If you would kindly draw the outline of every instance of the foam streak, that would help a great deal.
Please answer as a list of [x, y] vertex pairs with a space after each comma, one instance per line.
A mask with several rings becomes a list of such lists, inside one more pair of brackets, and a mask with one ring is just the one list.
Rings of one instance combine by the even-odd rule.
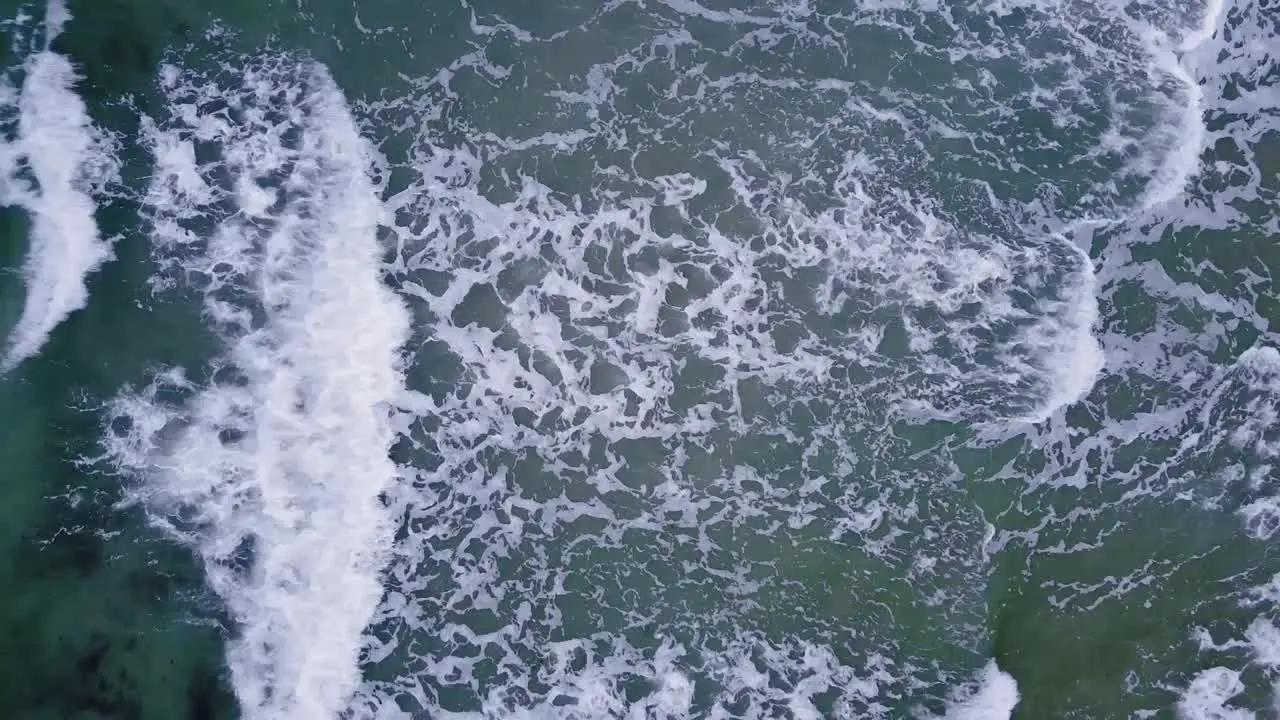
[[[31, 218], [30, 245], [23, 271], [27, 289], [23, 314], [10, 333], [0, 366], [0, 372], [6, 372], [38, 353], [54, 328], [71, 313], [85, 306], [89, 297], [85, 278], [112, 257], [110, 242], [101, 238], [94, 216], [96, 206], [86, 189], [90, 169], [111, 165], [111, 160], [99, 157], [106, 148], [90, 119], [85, 104], [75, 93], [76, 73], [69, 59], [49, 49], [45, 49], [28, 59], [25, 80], [17, 97], [19, 116], [17, 138], [0, 151], [0, 203], [24, 208]], [[50, 41], [70, 17], [60, 0], [50, 1], [46, 24]], [[18, 175], [25, 166], [33, 182]]]

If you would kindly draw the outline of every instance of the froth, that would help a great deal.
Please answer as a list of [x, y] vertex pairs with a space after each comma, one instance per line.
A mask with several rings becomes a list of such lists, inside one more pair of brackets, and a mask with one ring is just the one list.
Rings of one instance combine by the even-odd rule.
[[113, 141], [93, 125], [85, 105], [75, 91], [78, 76], [69, 59], [48, 49], [48, 45], [70, 17], [60, 0], [52, 0], [47, 9], [46, 48], [29, 56], [22, 69], [25, 74], [20, 90], [8, 89], [4, 97], [17, 104], [18, 116], [15, 138], [0, 147], [0, 202], [25, 209], [31, 220], [28, 238], [29, 246], [23, 270], [27, 291], [22, 315], [8, 337], [0, 365], [0, 372], [8, 371], [37, 354], [55, 327], [89, 300], [86, 278], [112, 256], [110, 243], [101, 237], [94, 215], [97, 208], [91, 194], [91, 186], [110, 180], [116, 173]]
[[307, 60], [274, 56], [235, 60], [235, 69], [209, 77], [168, 67], [161, 74], [169, 115], [144, 122], [156, 162], [147, 202], [157, 259], [171, 272], [159, 285], [184, 288], [186, 279], [198, 280], [206, 313], [227, 347], [198, 382], [174, 371], [160, 375], [149, 389], [118, 399], [107, 443], [116, 462], [139, 479], [132, 492], [160, 525], [194, 546], [206, 563], [211, 588], [224, 600], [236, 627], [227, 658], [245, 717], [266, 720], [334, 718], [358, 683], [362, 633], [383, 593], [379, 577], [394, 524], [382, 500], [398, 473], [387, 453], [395, 437], [388, 409], [402, 391], [400, 348], [407, 333], [407, 312], [381, 281], [377, 227], [382, 210], [369, 173], [373, 150], [361, 138], [340, 92], [323, 68]]
[[[1090, 8], [1088, 22], [1036, 2], [1031, 37], [984, 17], [921, 20], [898, 8], [859, 11], [832, 23], [919, 36], [913, 50], [967, 74], [948, 88], [909, 73], [871, 80], [856, 63], [824, 61], [856, 49], [843, 32], [824, 32], [811, 8], [763, 6], [753, 15], [720, 13], [693, 2], [654, 6], [658, 32], [617, 56], [568, 72], [552, 93], [508, 67], [477, 52], [414, 84], [416, 96], [369, 103], [378, 126], [409, 129], [394, 142], [412, 147], [393, 193], [401, 288], [423, 318], [420, 386], [401, 404], [415, 459], [415, 481], [398, 496], [408, 518], [378, 630], [383, 666], [412, 676], [366, 684], [360, 696], [374, 718], [393, 704], [440, 713], [444, 694], [474, 717], [553, 713], [557, 702], [620, 718], [656, 705], [641, 691], [694, 684], [706, 702], [726, 716], [893, 716], [917, 697], [939, 700], [956, 679], [930, 657], [977, 657], [991, 534], [960, 485], [963, 474], [912, 427], [939, 420], [1020, 432], [1089, 396], [1105, 361], [1095, 333], [1097, 288], [1087, 232], [1139, 207], [1178, 130], [1182, 99], [1119, 10]], [[991, 665], [974, 692], [952, 705], [955, 717], [1009, 717], [1018, 694], [1013, 679]], [[489, 98], [468, 91], [501, 85], [501, 100], [526, 124], [492, 118]], [[669, 632], [686, 652], [667, 671], [654, 664]], [[574, 662], [548, 659], [547, 637], [574, 639]], [[996, 84], [1014, 58], [1040, 84]], [[1054, 130], [1028, 140], [1022, 113], [1044, 113]], [[741, 44], [684, 24], [742, 25]], [[801, 572], [825, 566], [824, 581], [856, 597], [830, 597]], [[739, 659], [722, 645], [755, 632], [764, 636]], [[908, 607], [892, 628], [868, 619], [883, 607]], [[935, 20], [954, 23], [953, 32], [923, 31]], [[905, 626], [927, 616], [930, 632]]]
[[972, 688], [967, 696], [957, 700], [948, 708], [943, 720], [1009, 720], [1020, 698], [1016, 681], [1011, 675], [1000, 670], [996, 662], [992, 660], [984, 668], [977, 679], [976, 687]]
[[1245, 689], [1238, 672], [1226, 668], [1214, 667], [1199, 673], [1191, 682], [1179, 700], [1177, 706], [1177, 712], [1181, 720], [1253, 720], [1256, 716], [1253, 712], [1230, 706], [1230, 700]]
[[[1217, 416], [1225, 427], [1211, 442], [1227, 451], [1231, 460], [1223, 477], [1244, 487], [1227, 489], [1231, 495], [1244, 493], [1244, 499], [1237, 511], [1248, 534], [1261, 541], [1269, 541], [1280, 527], [1280, 497], [1271, 479], [1273, 463], [1280, 457], [1280, 441], [1275, 437], [1280, 430], [1280, 352], [1271, 346], [1257, 345], [1243, 352], [1209, 399], [1206, 417]], [[1241, 639], [1230, 639], [1216, 645], [1204, 630], [1200, 646], [1217, 650], [1248, 649], [1252, 664], [1275, 688], [1280, 688], [1280, 630], [1271, 619], [1280, 602], [1280, 576], [1274, 576], [1269, 583], [1250, 589], [1241, 605], [1265, 611], [1248, 625]], [[1230, 700], [1246, 690], [1240, 671], [1220, 666], [1201, 671], [1191, 680], [1178, 701], [1178, 711], [1183, 720], [1236, 720], [1256, 717], [1254, 712], [1234, 707]]]

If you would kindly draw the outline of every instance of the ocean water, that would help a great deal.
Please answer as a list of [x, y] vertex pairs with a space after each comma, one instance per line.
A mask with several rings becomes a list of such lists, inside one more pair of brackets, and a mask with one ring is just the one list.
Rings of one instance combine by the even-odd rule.
[[7, 0], [0, 9], [5, 48], [0, 86], [0, 418], [0, 529], [1, 718], [296, 720], [875, 718], [958, 720], [1161, 718], [1235, 720], [1280, 714], [1280, 384], [1280, 204], [1280, 9], [1270, 0], [918, 0], [612, 0], [608, 2], [236, 0]]

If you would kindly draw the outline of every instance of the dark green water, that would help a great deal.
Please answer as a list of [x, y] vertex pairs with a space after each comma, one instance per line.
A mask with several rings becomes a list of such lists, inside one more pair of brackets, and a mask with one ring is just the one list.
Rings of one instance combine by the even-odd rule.
[[[226, 2], [67, 1], [71, 19], [46, 50], [45, 6], [7, 3], [4, 194], [0, 322], [18, 338], [30, 288], [76, 277], [77, 226], [61, 225], [48, 276], [31, 277], [43, 217], [75, 217], [81, 195], [113, 257], [86, 273], [87, 302], [58, 319], [35, 353], [0, 377], [5, 659], [0, 676], [2, 718], [971, 718], [1274, 717], [1280, 668], [1274, 471], [1280, 402], [1274, 274], [1280, 267], [1280, 130], [1274, 123], [1274, 19], [1263, 4], [911, 4], [618, 2], [613, 4]], [[26, 81], [52, 55], [70, 60], [80, 78], [49, 102], [80, 98], [91, 124], [44, 136], [18, 118], [43, 89]], [[39, 158], [78, 157], [69, 185]]]

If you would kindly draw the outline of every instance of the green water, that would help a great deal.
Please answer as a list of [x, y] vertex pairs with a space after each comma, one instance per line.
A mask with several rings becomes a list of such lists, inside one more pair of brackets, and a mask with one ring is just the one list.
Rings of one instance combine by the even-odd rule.
[[[397, 696], [404, 718], [480, 711], [485, 695], [515, 697], [501, 651], [457, 640], [448, 627], [496, 633], [532, 603], [513, 656], [571, 640], [599, 649], [620, 638], [645, 654], [671, 643], [693, 649], [688, 667], [744, 637], [775, 648], [796, 641], [831, 646], [838, 661], [855, 667], [880, 650], [938, 671], [879, 696], [890, 718], [945, 712], [949, 692], [992, 659], [1018, 682], [1017, 719], [1172, 717], [1179, 694], [1197, 672], [1244, 655], [1198, 651], [1193, 628], [1207, 628], [1218, 643], [1239, 638], [1260, 612], [1241, 601], [1280, 570], [1269, 536], [1250, 537], [1237, 511], [1269, 490], [1268, 454], [1223, 440], [1264, 393], [1232, 384], [1230, 367], [1249, 347], [1275, 345], [1279, 133], [1272, 131], [1238, 144], [1225, 137], [1206, 149], [1187, 197], [1237, 207], [1240, 220], [1207, 228], [1172, 209], [1070, 236], [1089, 252], [1100, 278], [1097, 336], [1108, 363], [1087, 397], [1029, 431], [993, 431], [984, 421], [1030, 411], [1033, 380], [1002, 384], [979, 373], [940, 380], [923, 369], [912, 332], [933, 328], [944, 351], [976, 337], [975, 366], [994, 360], [981, 349], [1018, 329], [946, 330], [973, 307], [938, 311], [879, 287], [876, 273], [843, 278], [847, 308], [828, 314], [816, 302], [836, 249], [805, 266], [761, 265], [761, 284], [777, 289], [774, 325], [748, 327], [788, 357], [850, 341], [862, 325], [884, 328], [867, 356], [838, 355], [811, 379], [798, 364], [776, 374], [744, 372], [753, 343], [707, 340], [724, 358], [676, 343], [654, 346], [673, 357], [670, 396], [653, 417], [686, 417], [715, 405], [697, 438], [579, 432], [573, 450], [509, 446], [443, 442], [457, 409], [419, 425], [421, 445], [394, 451], [408, 465], [502, 479], [503, 516], [529, 525], [493, 562], [506, 593], [489, 607], [446, 598], [463, 591], [446, 561], [485, 555], [467, 539], [441, 555], [394, 553], [389, 591], [418, 598], [418, 625], [384, 617], [373, 632], [404, 641], [362, 669], [377, 693], [422, 676], [431, 704]], [[432, 6], [395, 2], [224, 2], [211, 9], [185, 0], [69, 1], [73, 20], [53, 44], [84, 76], [77, 89], [98, 125], [132, 138], [140, 116], [166, 112], [156, 80], [163, 62], [201, 70], [239, 52], [296, 51], [323, 63], [392, 167], [387, 194], [412, 183], [405, 155], [423, 131], [440, 147], [482, 147], [475, 194], [496, 205], [520, 197], [522, 176], [604, 214], [644, 179], [684, 172], [718, 178], [687, 204], [658, 207], [648, 219], [658, 235], [695, 237], [693, 245], [644, 254], [623, 230], [587, 255], [597, 298], [625, 295], [633, 263], [680, 265], [687, 282], [667, 294], [652, 335], [683, 338], [705, 321], [713, 338], [724, 316], [683, 317], [720, 286], [711, 237], [751, 243], [773, 231], [762, 218], [791, 218], [775, 197], [748, 209], [719, 172], [724, 158], [743, 158], [747, 185], [780, 190], [809, 216], [831, 209], [847, 156], [883, 154], [888, 175], [974, 236], [1020, 237], [1017, 203], [1052, 205], [1062, 225], [1132, 205], [1146, 176], [1124, 170], [1138, 146], [1083, 162], [1102, 112], [1065, 128], [1042, 108], [1000, 117], [955, 82], [981, 85], [991, 71], [1016, 110], [1025, 82], [1052, 82], [1021, 70], [1017, 59], [945, 61], [949, 25], [923, 21], [911, 40], [891, 27], [812, 17], [793, 26], [846, 38], [840, 47], [814, 40], [751, 38], [758, 26], [676, 14], [646, 3]], [[199, 375], [220, 348], [190, 296], [151, 294], [154, 266], [137, 196], [99, 200], [98, 225], [115, 239], [115, 259], [89, 278], [90, 304], [59, 324], [39, 355], [0, 380], [3, 588], [0, 625], [9, 641], [0, 676], [2, 718], [240, 718], [225, 642], [236, 633], [192, 552], [146, 523], [142, 507], [120, 504], [128, 479], [101, 462], [105, 401], [177, 365]], [[518, 328], [513, 299], [546, 277], [534, 251], [467, 293], [446, 323], [418, 305], [409, 387], [439, 399], [486, 381], [437, 328], [487, 328], [555, 382], [554, 359]], [[621, 397], [619, 417], [637, 416], [638, 395], [623, 396], [628, 356], [602, 354], [584, 382], [590, 396]], [[608, 101], [562, 103], [552, 91], [597, 92], [588, 69], [653, 43], [650, 64], [618, 65]], [[421, 276], [393, 275], [439, 296], [462, 269], [488, 269], [479, 240]], [[401, 535], [438, 530], [446, 545], [479, 517], [477, 506], [439, 501], [455, 515], [406, 519]], [[1247, 688], [1232, 703], [1270, 717], [1275, 666], [1242, 660]], [[20, 210], [7, 209], [0, 255], [6, 269], [20, 265], [28, 226]], [[934, 115], [977, 138], [909, 137], [889, 112], [914, 122]], [[1077, 260], [1059, 246], [1045, 243], [1044, 298], [1054, 295]], [[147, 151], [127, 141], [121, 154], [123, 187], [143, 188], [152, 170]], [[958, 407], [955, 416], [919, 421], [893, 411], [899, 397]], [[0, 277], [0, 325], [15, 322], [24, 295], [17, 274]], [[755, 80], [705, 101], [690, 68], [724, 79], [755, 72]], [[570, 420], [516, 408], [511, 423], [558, 438]], [[1138, 72], [1129, 67], [1084, 78], [1079, 93], [1102, 97]], [[531, 138], [591, 128], [579, 145], [504, 147], [499, 138]], [[469, 682], [447, 683], [430, 662], [452, 655], [475, 658]], [[832, 529], [880, 501], [891, 518], [867, 532]], [[605, 508], [613, 519], [662, 522], [621, 529], [608, 519], [552, 512], [558, 503]], [[954, 11], [950, 21], [1001, 48], [980, 11]], [[1027, 47], [1046, 55], [1072, 48], [1050, 28], [1028, 34]], [[1133, 111], [1132, 127], [1157, 126], [1162, 95]], [[693, 509], [660, 499], [675, 467]], [[842, 717], [838, 691], [815, 694], [820, 716]], [[885, 91], [843, 95], [814, 87], [818, 79]], [[702, 718], [714, 692], [698, 685], [687, 715]], [[1014, 37], [1026, 16], [1017, 11], [996, 22]], [[650, 687], [637, 674], [620, 693], [634, 700]], [[865, 103], [866, 126], [847, 129], [853, 103]], [[1237, 462], [1255, 473], [1253, 487], [1228, 475]], [[458, 61], [476, 51], [503, 73]], [[910, 203], [900, 195], [880, 206], [886, 218]], [[6, 3], [0, 18], [42, 9]], [[966, 255], [960, 239], [952, 265], [994, 252]], [[1205, 110], [1211, 132], [1229, 113]], [[1006, 204], [988, 206], [979, 180]], [[1250, 169], [1255, 185], [1230, 172], [1231, 165]], [[450, 69], [447, 87], [423, 79]], [[1002, 545], [986, 560], [989, 530]]]

